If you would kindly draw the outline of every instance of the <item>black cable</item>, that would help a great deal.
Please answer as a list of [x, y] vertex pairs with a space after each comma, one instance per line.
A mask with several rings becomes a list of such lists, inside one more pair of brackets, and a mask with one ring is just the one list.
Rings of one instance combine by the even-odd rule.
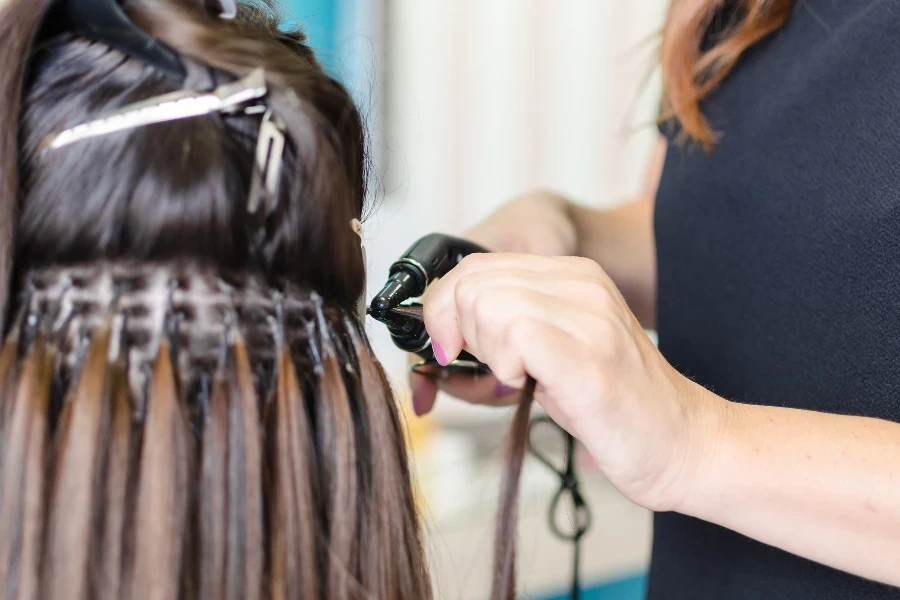
[[[554, 496], [549, 509], [549, 522], [551, 531], [557, 538], [573, 543], [573, 566], [570, 596], [572, 600], [580, 600], [580, 556], [581, 540], [590, 528], [592, 520], [590, 509], [582, 496], [574, 463], [575, 447], [575, 438], [556, 424], [549, 417], [543, 416], [533, 419], [529, 427], [528, 449], [531, 454], [560, 477], [561, 486]], [[565, 466], [561, 471], [535, 447], [531, 435], [537, 425], [547, 424], [565, 434]], [[560, 503], [567, 494], [571, 497], [574, 513], [574, 519], [570, 518], [571, 532], [562, 531], [557, 524], [556, 517]]]

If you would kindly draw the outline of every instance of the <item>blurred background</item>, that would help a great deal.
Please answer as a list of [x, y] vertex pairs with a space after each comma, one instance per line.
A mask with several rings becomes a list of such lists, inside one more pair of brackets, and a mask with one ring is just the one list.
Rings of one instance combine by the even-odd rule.
[[[551, 189], [590, 206], [613, 206], [637, 192], [656, 133], [654, 123], [660, 88], [653, 67], [666, 0], [287, 0], [290, 18], [304, 25], [322, 62], [351, 89], [367, 116], [374, 173], [372, 195], [376, 208], [364, 223], [371, 295], [384, 283], [389, 265], [417, 238], [432, 231], [459, 234], [516, 195], [539, 188]], [[407, 415], [437, 598], [481, 600], [488, 597], [493, 529], [502, 452], [509, 412], [493, 409], [480, 409], [445, 400], [426, 420]], [[582, 575], [588, 600], [637, 600], [643, 597], [651, 531], [650, 515], [622, 497], [579, 455], [584, 492], [595, 518], [582, 548]], [[529, 457], [523, 474], [519, 566], [520, 597], [541, 600], [564, 596], [571, 573], [572, 547], [554, 538], [547, 523], [549, 505], [559, 483], [547, 468]], [[409, 407], [405, 357], [393, 347], [384, 329], [372, 322], [368, 328], [404, 406]], [[562, 436], [536, 436], [549, 453], [563, 460]]]

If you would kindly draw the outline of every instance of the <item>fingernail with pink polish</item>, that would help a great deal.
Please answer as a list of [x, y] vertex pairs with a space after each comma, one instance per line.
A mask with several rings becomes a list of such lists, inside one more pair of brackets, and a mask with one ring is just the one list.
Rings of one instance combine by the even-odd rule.
[[438, 363], [442, 366], [447, 366], [450, 362], [447, 355], [446, 351], [440, 344], [435, 341], [432, 341], [432, 347], [434, 355]]
[[502, 383], [498, 383], [495, 388], [494, 393], [495, 397], [501, 398], [509, 396], [515, 393], [519, 392], [519, 390], [515, 388], [506, 385]]

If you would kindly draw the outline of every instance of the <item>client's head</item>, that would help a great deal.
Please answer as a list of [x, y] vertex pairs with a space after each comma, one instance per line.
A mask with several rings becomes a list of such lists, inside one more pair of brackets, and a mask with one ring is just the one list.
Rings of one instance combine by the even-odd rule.
[[[185, 69], [183, 82], [107, 45], [59, 31], [54, 0], [5, 0], [0, 15], [0, 309], [7, 338], [0, 353], [0, 598], [336, 598], [428, 599], [431, 591], [419, 536], [402, 432], [390, 387], [367, 342], [357, 308], [364, 289], [364, 258], [354, 223], [364, 210], [365, 158], [361, 118], [346, 91], [320, 69], [301, 34], [284, 32], [267, 3], [240, 4], [236, 19], [223, 20], [219, 2], [199, 0], [127, 0], [129, 19], [176, 53]], [[168, 93], [184, 92], [168, 107], [237, 85], [240, 103], [172, 121], [133, 106], [148, 100], [158, 108]], [[107, 118], [124, 108], [129, 116]]]

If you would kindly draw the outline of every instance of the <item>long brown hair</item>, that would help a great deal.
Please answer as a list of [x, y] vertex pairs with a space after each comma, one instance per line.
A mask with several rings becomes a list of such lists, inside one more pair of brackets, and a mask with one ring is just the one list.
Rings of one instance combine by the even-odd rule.
[[300, 33], [282, 30], [272, 4], [241, 4], [237, 20], [223, 21], [200, 0], [129, 0], [125, 5], [136, 24], [177, 51], [188, 69], [184, 89], [207, 89], [263, 67], [269, 91], [266, 102], [285, 125], [288, 142], [275, 211], [251, 232], [247, 201], [261, 115], [222, 114], [128, 130], [45, 153], [40, 141], [107, 111], [173, 91], [179, 87], [147, 65], [88, 39], [45, 35], [51, 0], [9, 0], [0, 12], [0, 119], [8, 125], [0, 132], [0, 312], [8, 314], [0, 360], [0, 599], [178, 598], [239, 599], [354, 598], [429, 599], [432, 593], [420, 535], [400, 417], [387, 379], [368, 344], [357, 308], [364, 286], [363, 250], [349, 223], [363, 214], [366, 163], [362, 121], [346, 90], [320, 68]]
[[[661, 59], [664, 84], [663, 119], [676, 118], [684, 136], [693, 139], [709, 150], [714, 144], [717, 136], [701, 111], [701, 101], [722, 82], [748, 48], [782, 26], [790, 15], [793, 0], [672, 0], [663, 35]], [[714, 21], [718, 21], [722, 24], [713, 28]]]

